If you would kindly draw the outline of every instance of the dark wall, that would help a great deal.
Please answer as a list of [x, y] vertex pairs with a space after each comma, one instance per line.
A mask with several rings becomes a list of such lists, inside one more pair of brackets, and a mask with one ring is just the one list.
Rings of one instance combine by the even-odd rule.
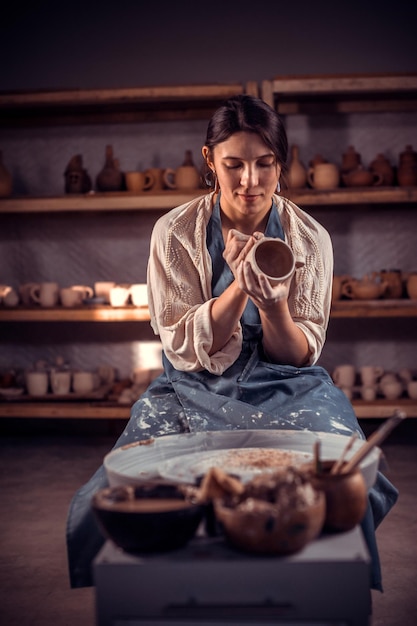
[[67, 1], [57, 0], [15, 0], [2, 7], [0, 22], [0, 90], [123, 87], [170, 84], [260, 81], [281, 74], [412, 72], [417, 71], [417, 48], [416, 3], [402, 0], [389, 4], [372, 0], [288, 2], [260, 0], [251, 2], [243, 0], [180, 1], [104, 0]]

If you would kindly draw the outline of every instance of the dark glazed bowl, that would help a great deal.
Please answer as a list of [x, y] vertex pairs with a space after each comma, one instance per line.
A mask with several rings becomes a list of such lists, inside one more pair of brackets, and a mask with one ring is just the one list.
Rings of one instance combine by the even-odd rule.
[[204, 507], [188, 501], [176, 485], [152, 483], [141, 486], [121, 486], [103, 489], [97, 492], [92, 498], [92, 508], [99, 526], [104, 535], [125, 551], [136, 553], [164, 552], [182, 547], [193, 537], [203, 517]]

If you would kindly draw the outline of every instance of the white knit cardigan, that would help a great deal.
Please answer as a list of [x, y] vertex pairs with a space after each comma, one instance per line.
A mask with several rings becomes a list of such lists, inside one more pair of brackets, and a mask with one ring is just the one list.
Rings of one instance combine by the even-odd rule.
[[[156, 335], [159, 335], [166, 355], [176, 369], [183, 371], [199, 371], [205, 369], [214, 374], [221, 375], [236, 359], [240, 352], [242, 344], [242, 330], [239, 321], [228, 343], [219, 351], [209, 356], [212, 340], [212, 331], [210, 319], [210, 310], [214, 301], [211, 290], [212, 264], [206, 244], [206, 228], [213, 210], [213, 193], [209, 193], [173, 209], [157, 220], [152, 233], [147, 274], [149, 308], [151, 317], [151, 325]], [[278, 210], [286, 241], [292, 249], [295, 257], [296, 267], [289, 294], [289, 307], [293, 320], [305, 333], [311, 353], [310, 364], [314, 364], [320, 355], [324, 342], [330, 313], [333, 270], [333, 249], [329, 234], [318, 222], [286, 198], [274, 195], [273, 199]]]

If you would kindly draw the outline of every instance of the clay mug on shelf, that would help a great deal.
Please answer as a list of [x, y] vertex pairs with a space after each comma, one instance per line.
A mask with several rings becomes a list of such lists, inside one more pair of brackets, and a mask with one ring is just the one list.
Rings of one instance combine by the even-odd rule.
[[126, 172], [125, 177], [126, 187], [128, 191], [136, 193], [140, 193], [151, 189], [154, 183], [154, 177], [152, 173], [148, 170], [147, 172], [135, 171]]
[[337, 387], [344, 388], [351, 388], [355, 385], [356, 373], [355, 366], [350, 364], [341, 364], [336, 366], [332, 374], [333, 380]]
[[43, 307], [53, 307], [57, 305], [59, 298], [59, 287], [58, 283], [54, 282], [43, 282], [38, 284], [37, 284], [30, 289], [29, 293], [34, 302], [39, 304]]
[[340, 172], [338, 166], [332, 163], [317, 163], [314, 167], [310, 167], [307, 173], [307, 179], [312, 188], [324, 190], [338, 188], [340, 181]]
[[25, 373], [25, 381], [28, 394], [32, 396], [45, 396], [48, 392], [49, 382], [48, 373], [45, 371], [29, 371]]
[[287, 280], [292, 277], [295, 269], [295, 259], [292, 250], [283, 240], [278, 238], [262, 237], [254, 245], [248, 254], [248, 260], [256, 274], [262, 273], [266, 275], [271, 285], [276, 285]]
[[50, 380], [52, 392], [57, 395], [64, 395], [69, 393], [71, 388], [71, 372], [68, 370], [58, 370], [52, 369], [50, 373]]
[[60, 301], [63, 307], [69, 308], [79, 306], [82, 304], [82, 294], [80, 291], [76, 290], [71, 287], [61, 288], [59, 293], [60, 297]]
[[72, 385], [73, 391], [78, 394], [85, 394], [90, 393], [94, 390], [95, 386], [95, 381], [94, 377], [93, 372], [87, 371], [75, 371], [73, 374]]
[[19, 286], [18, 290], [22, 304], [25, 306], [32, 306], [35, 302], [31, 296], [31, 291], [33, 287], [39, 286], [39, 283], [32, 282], [28, 282], [23, 284]]
[[92, 298], [94, 295], [94, 291], [92, 287], [85, 285], [73, 285], [72, 284], [71, 289], [79, 293], [81, 298], [81, 302], [84, 300]]
[[152, 178], [153, 180], [152, 184], [150, 188], [153, 191], [161, 191], [164, 187], [164, 168], [152, 167], [148, 168], [144, 171], [144, 174]]
[[377, 382], [384, 374], [384, 369], [380, 366], [367, 365], [360, 367], [360, 376], [363, 386], [374, 386]]

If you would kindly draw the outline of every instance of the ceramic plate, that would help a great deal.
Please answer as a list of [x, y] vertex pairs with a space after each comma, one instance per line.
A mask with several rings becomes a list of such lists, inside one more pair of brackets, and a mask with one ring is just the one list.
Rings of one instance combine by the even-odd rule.
[[[218, 458], [218, 452], [246, 448], [267, 448], [293, 451], [300, 455], [299, 459], [312, 454], [315, 441], [320, 440], [320, 455], [323, 460], [333, 460], [339, 458], [348, 441], [346, 436], [319, 432], [280, 430], [236, 430], [232, 431], [215, 431], [170, 435], [154, 439], [136, 442], [113, 450], [104, 459], [104, 465], [110, 485], [114, 486], [127, 484], [138, 485], [145, 481], [175, 476], [175, 480], [194, 482], [206, 462], [210, 464], [213, 460], [213, 455]], [[381, 451], [376, 447], [362, 462], [360, 466], [368, 487], [374, 485]], [[356, 440], [351, 451], [347, 454], [348, 459], [364, 444], [364, 440]], [[183, 472], [180, 479], [178, 472]]]
[[237, 476], [242, 482], [246, 482], [258, 474], [272, 471], [278, 467], [293, 465], [298, 465], [312, 460], [312, 454], [293, 450], [265, 448], [232, 448], [223, 450], [191, 453], [167, 461], [159, 468], [159, 472], [162, 477], [180, 482], [195, 483], [212, 467], [219, 467], [226, 472]]

